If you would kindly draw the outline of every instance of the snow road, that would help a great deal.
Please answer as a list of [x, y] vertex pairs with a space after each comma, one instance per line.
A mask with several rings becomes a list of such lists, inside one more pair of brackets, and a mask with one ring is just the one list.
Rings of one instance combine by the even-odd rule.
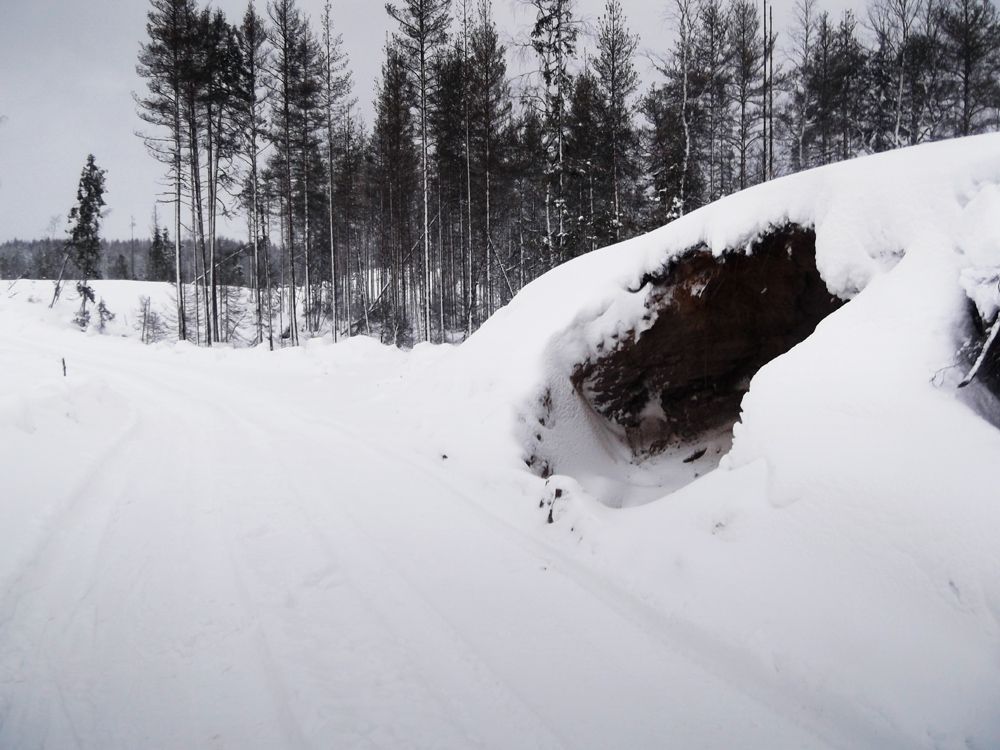
[[[763, 690], [753, 696], [708, 658], [671, 639], [672, 627], [641, 603], [480, 504], [483, 486], [451, 474], [446, 460], [406, 442], [405, 405], [392, 390], [406, 359], [389, 352], [340, 364], [335, 375], [297, 353], [207, 352], [184, 347], [143, 348], [134, 342], [13, 324], [7, 315], [0, 344], [5, 394], [41, 393], [33, 410], [10, 417], [12, 398], [1, 413], [24, 437], [22, 446], [5, 445], [18, 514], [9, 514], [4, 537], [19, 540], [4, 553], [0, 584], [0, 748], [371, 747], [717, 747], [752, 744], [771, 747], [816, 747], [838, 744], [828, 731], [803, 723], [793, 704], [775, 705]], [[94, 398], [101, 407], [84, 414], [80, 405]], [[58, 371], [65, 356], [70, 376]]]
[[[991, 750], [1000, 746], [1000, 505], [996, 488], [1000, 403], [983, 385], [957, 390], [965, 368], [956, 353], [974, 329], [971, 302], [985, 322], [1000, 308], [1000, 135], [990, 135], [908, 149], [780, 178], [700, 209], [650, 235], [576, 259], [537, 279], [459, 348], [419, 346], [406, 354], [362, 339], [275, 352], [136, 343], [134, 313], [141, 295], [169, 318], [171, 291], [162, 283], [99, 281], [98, 293], [118, 316], [104, 336], [72, 329], [73, 299], [46, 310], [52, 284], [19, 280], [0, 287], [0, 750], [11, 748], [824, 748]], [[825, 319], [809, 338], [756, 373], [720, 467], [675, 492], [665, 489], [657, 468], [635, 477], [631, 453], [592, 414], [571, 384], [573, 367], [641, 326], [648, 307], [639, 280], [693, 246], [728, 254], [788, 222], [816, 229], [817, 266], [829, 289], [852, 301]], [[599, 500], [608, 478], [641, 485], [643, 505], [615, 511]], [[558, 473], [546, 482], [525, 469], [525, 461], [550, 460]]]

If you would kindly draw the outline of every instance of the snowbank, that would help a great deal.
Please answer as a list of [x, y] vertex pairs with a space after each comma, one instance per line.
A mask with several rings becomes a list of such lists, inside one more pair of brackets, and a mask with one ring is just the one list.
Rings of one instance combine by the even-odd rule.
[[[724, 199], [644, 237], [577, 259], [535, 281], [462, 348], [463, 358], [484, 381], [501, 382], [510, 400], [522, 458], [543, 450], [551, 477], [547, 511], [570, 545], [584, 546], [643, 599], [684, 625], [693, 640], [708, 639], [727, 670], [769, 696], [769, 685], [819, 702], [830, 721], [853, 732], [859, 747], [995, 747], [1000, 740], [1000, 484], [996, 399], [977, 385], [961, 397], [955, 388], [968, 366], [957, 354], [971, 334], [970, 299], [988, 321], [1000, 307], [1000, 135], [989, 135], [892, 152], [791, 176]], [[851, 302], [824, 320], [806, 341], [764, 367], [751, 382], [731, 449], [718, 470], [669, 495], [679, 482], [659, 465], [637, 465], [570, 383], [575, 367], [649, 326], [648, 290], [640, 282], [686, 251], [703, 246], [715, 254], [751, 251], [756, 238], [788, 223], [816, 230], [816, 264], [829, 291]], [[609, 515], [597, 499], [614, 504], [661, 501]]]
[[[461, 359], [471, 376], [504, 389], [506, 402], [518, 405], [514, 419], [522, 419], [520, 460], [532, 455], [538, 426], [562, 425], [547, 435], [551, 462], [590, 467], [603, 455], [620, 464], [619, 446], [604, 433], [590, 409], [584, 409], [569, 380], [575, 367], [611, 348], [625, 336], [638, 337], [649, 325], [649, 286], [643, 287], [643, 278], [661, 273], [677, 256], [701, 247], [716, 255], [752, 250], [753, 242], [770, 231], [790, 224], [816, 231], [816, 265], [830, 292], [845, 300], [853, 299], [875, 279], [894, 269], [904, 255], [935, 256], [947, 275], [948, 298], [965, 291], [988, 319], [1000, 303], [995, 279], [1000, 265], [998, 183], [1000, 176], [1000, 135], [987, 135], [886, 153], [789, 176], [728, 197], [692, 213], [655, 232], [588, 255], [561, 266], [530, 284], [463, 346]], [[965, 311], [959, 306], [940, 322], [956, 340], [968, 335]], [[956, 364], [953, 349], [918, 372], [924, 380], [943, 367]], [[585, 461], [573, 458], [582, 451], [588, 453]]]

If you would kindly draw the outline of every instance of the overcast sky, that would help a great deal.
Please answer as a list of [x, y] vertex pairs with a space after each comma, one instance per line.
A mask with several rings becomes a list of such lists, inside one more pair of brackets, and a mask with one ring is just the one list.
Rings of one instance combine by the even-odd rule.
[[[129, 238], [131, 217], [135, 217], [137, 237], [148, 233], [154, 201], [160, 188], [161, 166], [148, 156], [135, 131], [141, 127], [131, 95], [144, 87], [134, 71], [139, 44], [144, 38], [148, 0], [0, 0], [0, 115], [6, 119], [0, 124], [0, 239], [45, 237], [53, 217], [57, 217], [57, 235], [62, 236], [86, 154], [94, 152], [98, 164], [108, 170], [106, 201], [110, 210], [102, 233], [109, 238]], [[355, 78], [355, 93], [367, 121], [371, 121], [372, 93], [390, 23], [382, 0], [334, 0], [334, 19], [344, 37]], [[641, 51], [665, 50], [672, 34], [664, 0], [621, 0], [632, 29], [639, 34]], [[506, 36], [522, 35], [531, 22], [530, 12], [517, 0], [494, 0], [498, 23]], [[247, 0], [216, 0], [211, 4], [224, 10], [232, 22], [241, 19]], [[595, 24], [605, 0], [578, 0], [579, 15]], [[776, 27], [783, 32], [792, 0], [775, 0]], [[300, 0], [300, 7], [318, 23], [323, 0]], [[834, 11], [852, 0], [832, 0], [824, 5]], [[511, 69], [520, 70], [531, 62], [512, 58]], [[265, 12], [264, 0], [257, 0], [258, 11]], [[648, 64], [641, 62], [648, 78]]]

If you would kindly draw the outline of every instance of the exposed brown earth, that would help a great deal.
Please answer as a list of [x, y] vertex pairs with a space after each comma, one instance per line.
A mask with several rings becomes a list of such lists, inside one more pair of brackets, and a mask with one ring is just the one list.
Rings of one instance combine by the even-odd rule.
[[820, 321], [844, 303], [829, 293], [815, 265], [815, 232], [790, 225], [758, 239], [749, 254], [737, 251], [715, 257], [705, 247], [693, 248], [670, 263], [661, 274], [645, 278], [642, 293], [650, 293], [647, 305], [653, 324], [634, 341], [634, 335], [626, 336], [616, 348], [578, 365], [572, 380], [579, 393], [601, 414], [619, 428], [637, 454], [657, 453], [675, 443], [693, 440], [706, 433], [730, 427], [739, 419], [740, 404], [752, 377], [761, 367], [808, 337]]

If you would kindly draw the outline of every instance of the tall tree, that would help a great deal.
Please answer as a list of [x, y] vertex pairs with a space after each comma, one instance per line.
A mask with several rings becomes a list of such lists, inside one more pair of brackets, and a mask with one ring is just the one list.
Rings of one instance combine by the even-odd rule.
[[704, 115], [700, 130], [703, 142], [698, 150], [704, 152], [700, 158], [705, 164], [705, 200], [714, 201], [728, 191], [729, 165], [730, 159], [728, 146], [731, 127], [730, 97], [732, 89], [732, 48], [730, 36], [730, 15], [721, 0], [703, 0], [698, 15], [700, 21], [696, 30], [692, 54], [695, 77], [698, 108]]
[[218, 214], [226, 211], [222, 194], [233, 189], [234, 175], [231, 167], [238, 145], [236, 123], [241, 119], [242, 111], [238, 104], [241, 67], [240, 55], [241, 51], [235, 30], [230, 26], [221, 10], [206, 9], [201, 14], [198, 24], [198, 97], [204, 122], [202, 130], [206, 157], [207, 227], [208, 260], [206, 270], [207, 297], [210, 303], [210, 317], [209, 324], [210, 342], [222, 340], [219, 323], [218, 236]]
[[750, 0], [733, 0], [731, 7], [732, 18], [731, 41], [733, 52], [733, 101], [736, 111], [733, 144], [738, 160], [738, 180], [740, 189], [747, 187], [756, 171], [751, 169], [750, 159], [757, 141], [761, 136], [758, 128], [760, 103], [763, 93], [764, 40], [761, 35], [761, 23], [757, 5]]
[[176, 298], [179, 340], [187, 339], [185, 300], [182, 269], [181, 227], [182, 191], [184, 186], [183, 147], [184, 128], [183, 119], [184, 78], [190, 65], [191, 49], [191, 20], [194, 16], [193, 0], [151, 0], [151, 7], [147, 16], [148, 41], [141, 44], [136, 72], [146, 81], [147, 95], [136, 98], [140, 116], [146, 123], [166, 131], [166, 138], [156, 134], [142, 135], [147, 148], [154, 157], [168, 166], [168, 178], [173, 186], [174, 226], [174, 277], [177, 285]]
[[446, 40], [449, 18], [450, 0], [401, 0], [399, 5], [386, 3], [386, 11], [400, 26], [399, 44], [414, 82], [419, 121], [420, 159], [423, 230], [423, 337], [426, 342], [431, 340], [430, 197], [429, 142], [429, 105], [432, 81], [431, 70], [434, 58]]
[[683, 156], [679, 171], [679, 191], [670, 210], [679, 214], [683, 214], [691, 202], [689, 198], [689, 183], [691, 179], [694, 147], [693, 120], [694, 97], [692, 88], [696, 78], [694, 71], [695, 59], [695, 36], [701, 10], [700, 3], [695, 0], [674, 0], [674, 10], [678, 31], [675, 54], [675, 65], [678, 88], [679, 118], [683, 133]]
[[894, 102], [892, 110], [892, 141], [895, 148], [906, 144], [908, 140], [904, 132], [904, 115], [908, 93], [907, 88], [907, 68], [909, 59], [911, 35], [919, 17], [924, 0], [875, 0], [869, 8], [869, 23], [876, 37], [876, 42], [883, 50], [883, 62], [888, 65], [894, 79]]
[[[536, 12], [535, 22], [531, 34], [531, 44], [538, 57], [542, 82], [542, 100], [545, 117], [549, 180], [546, 195], [546, 242], [550, 258], [550, 266], [564, 260], [566, 207], [565, 200], [566, 167], [565, 162], [565, 149], [567, 121], [567, 104], [572, 88], [572, 77], [569, 67], [574, 57], [580, 24], [574, 17], [574, 0], [530, 0]], [[557, 214], [558, 232], [553, 229], [551, 215], [554, 208]]]
[[250, 0], [237, 35], [239, 50], [239, 62], [235, 87], [235, 120], [239, 138], [239, 152], [249, 168], [246, 178], [243, 204], [247, 212], [253, 264], [252, 287], [254, 298], [256, 338], [254, 343], [261, 344], [264, 336], [262, 284], [262, 207], [260, 197], [260, 177], [259, 153], [263, 145], [267, 99], [268, 92], [265, 86], [265, 73], [268, 63], [268, 53], [264, 20], [257, 14], [252, 0]]
[[70, 226], [67, 246], [73, 250], [73, 259], [81, 277], [77, 287], [81, 295], [81, 308], [77, 319], [81, 327], [85, 326], [89, 316], [86, 310], [87, 300], [94, 301], [94, 294], [88, 283], [92, 279], [100, 277], [99, 266], [101, 250], [100, 230], [101, 210], [104, 206], [105, 180], [106, 171], [96, 165], [94, 156], [90, 154], [81, 173], [76, 196], [76, 203], [71, 209], [68, 217]]
[[942, 9], [941, 22], [944, 40], [945, 64], [953, 92], [952, 125], [955, 135], [967, 135], [979, 132], [987, 126], [985, 115], [1000, 106], [1000, 25], [996, 8], [990, 0], [948, 0]]
[[611, 158], [611, 171], [613, 211], [612, 227], [615, 241], [620, 241], [622, 230], [622, 172], [630, 172], [629, 158], [635, 147], [635, 131], [632, 118], [634, 109], [632, 98], [638, 88], [638, 75], [634, 61], [639, 35], [633, 35], [628, 28], [620, 0], [607, 0], [604, 12], [599, 22], [597, 42], [598, 56], [593, 65], [602, 102], [603, 119], [601, 126]]
[[566, 253], [571, 257], [596, 249], [598, 240], [598, 204], [603, 204], [602, 196], [610, 189], [610, 184], [605, 184], [606, 173], [602, 169], [600, 155], [604, 145], [601, 133], [601, 123], [605, 116], [596, 78], [588, 64], [574, 79], [567, 114], [567, 133], [565, 149], [565, 159], [567, 167], [567, 190], [566, 199], [568, 211]]
[[812, 113], [811, 90], [809, 83], [816, 32], [817, 15], [816, 0], [796, 0], [793, 12], [793, 26], [791, 34], [792, 46], [789, 52], [791, 60], [791, 68], [788, 81], [788, 98], [785, 118], [791, 138], [789, 151], [792, 171], [797, 171], [806, 168], [808, 164], [806, 139], [813, 122], [811, 117]]
[[[342, 36], [333, 31], [331, 4], [330, 0], [326, 0], [323, 10], [322, 21], [322, 103], [325, 123], [327, 170], [328, 225], [330, 253], [332, 338], [337, 341], [339, 325], [338, 310], [338, 271], [335, 235], [335, 213], [334, 208], [335, 186], [335, 145], [341, 122], [346, 117], [352, 83], [347, 57], [342, 48]], [[349, 124], [346, 132], [350, 134]], [[351, 291], [348, 284], [348, 296]]]
[[494, 289], [493, 268], [497, 268], [504, 277], [509, 293], [513, 291], [494, 242], [493, 216], [497, 209], [494, 191], [497, 174], [506, 156], [506, 138], [509, 134], [509, 121], [512, 105], [506, 73], [505, 48], [501, 43], [493, 18], [491, 0], [480, 0], [476, 22], [471, 36], [470, 101], [473, 147], [481, 185], [481, 221], [485, 278], [484, 296], [486, 304], [485, 314], [487, 318], [494, 312]]
[[371, 146], [372, 173], [377, 192], [372, 202], [380, 237], [379, 265], [386, 281], [369, 306], [381, 306], [383, 322], [389, 330], [391, 342], [399, 344], [408, 340], [407, 332], [409, 328], [408, 301], [412, 295], [407, 284], [412, 263], [411, 228], [412, 198], [418, 189], [420, 158], [414, 146], [416, 129], [412, 114], [414, 94], [404, 59], [404, 53], [395, 42], [386, 47], [386, 56], [376, 94], [375, 122]]
[[268, 6], [268, 14], [271, 21], [268, 37], [273, 51], [268, 79], [272, 105], [271, 128], [271, 140], [275, 147], [274, 153], [275, 173], [280, 175], [280, 195], [285, 236], [283, 240], [289, 273], [289, 322], [286, 337], [292, 345], [298, 345], [298, 310], [296, 296], [295, 249], [295, 209], [293, 189], [294, 183], [293, 174], [298, 152], [293, 141], [297, 90], [303, 75], [300, 54], [306, 27], [303, 17], [294, 0], [272, 0]]

